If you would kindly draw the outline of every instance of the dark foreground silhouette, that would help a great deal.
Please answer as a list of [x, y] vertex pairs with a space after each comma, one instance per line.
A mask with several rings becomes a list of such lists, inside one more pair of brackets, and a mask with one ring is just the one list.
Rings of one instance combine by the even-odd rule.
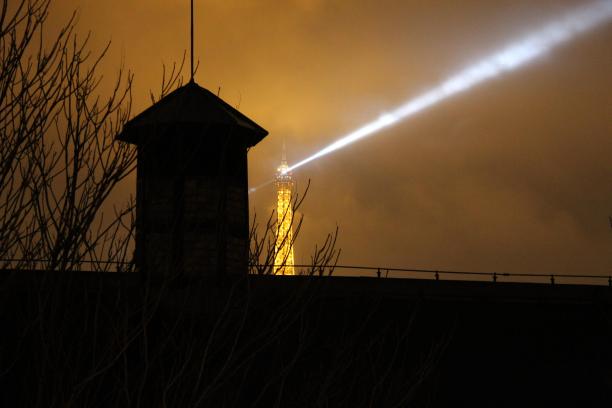
[[482, 406], [609, 406], [612, 401], [611, 308], [612, 291], [609, 287], [431, 281], [368, 278], [251, 276], [232, 279], [213, 279], [148, 283], [137, 273], [56, 273], [22, 272], [2, 274], [1, 406], [37, 406], [114, 407], [121, 406], [168, 407], [293, 406], [305, 407]]

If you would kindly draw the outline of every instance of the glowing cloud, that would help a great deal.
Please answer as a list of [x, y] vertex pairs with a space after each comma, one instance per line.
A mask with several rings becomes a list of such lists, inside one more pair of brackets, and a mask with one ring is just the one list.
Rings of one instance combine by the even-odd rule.
[[[556, 21], [547, 25], [541, 29], [529, 34], [521, 40], [511, 43], [501, 50], [467, 67], [428, 91], [408, 101], [394, 110], [385, 114], [342, 137], [316, 153], [290, 166], [288, 171], [292, 171], [306, 164], [331, 153], [394, 124], [485, 81], [521, 67], [544, 55], [556, 47], [570, 40], [580, 33], [593, 28], [605, 22], [612, 17], [612, 1], [600, 1], [575, 10]], [[252, 192], [270, 183], [267, 182], [249, 190]]]

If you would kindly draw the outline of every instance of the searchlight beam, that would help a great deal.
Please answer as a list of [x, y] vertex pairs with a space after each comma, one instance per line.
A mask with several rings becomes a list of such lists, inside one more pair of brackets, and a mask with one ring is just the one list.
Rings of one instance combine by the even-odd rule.
[[[565, 43], [582, 33], [604, 23], [612, 17], [612, 1], [607, 0], [592, 3], [586, 6], [576, 9], [557, 20], [494, 53], [467, 67], [426, 92], [411, 99], [394, 110], [385, 114], [344, 136], [312, 155], [290, 166], [287, 171], [293, 171], [306, 164], [347, 146], [361, 139], [365, 138], [431, 107], [442, 101], [467, 90], [479, 84], [525, 65], [546, 54], [556, 47]], [[270, 183], [270, 181], [249, 190], [252, 192]]]

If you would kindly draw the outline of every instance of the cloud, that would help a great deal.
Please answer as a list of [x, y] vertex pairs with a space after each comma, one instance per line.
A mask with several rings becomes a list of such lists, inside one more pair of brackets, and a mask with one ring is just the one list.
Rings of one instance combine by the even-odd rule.
[[[612, 168], [608, 152], [612, 151], [612, 123], [609, 119], [612, 105], [612, 59], [610, 53], [612, 27], [608, 24], [555, 51], [531, 66], [498, 79], [419, 115], [410, 121], [321, 160], [295, 173], [302, 185], [310, 177], [313, 187], [305, 205], [305, 227], [295, 256], [304, 260], [316, 242], [339, 223], [344, 263], [491, 270], [587, 272], [608, 274], [612, 267], [612, 234], [607, 221], [612, 212]], [[251, 185], [269, 179], [278, 163], [282, 137], [287, 137], [290, 162], [307, 156], [350, 130], [436, 84], [470, 62], [582, 2], [573, 0], [493, 2], [472, 0], [438, 3], [396, 0], [314, 1], [214, 1], [198, 5], [197, 53], [202, 64], [196, 80], [211, 90], [221, 86], [221, 96], [265, 127], [271, 135], [248, 153]], [[142, 16], [140, 5], [111, 0], [83, 5], [80, 26], [101, 39], [111, 38], [125, 49], [126, 64], [136, 72], [136, 109], [147, 107], [148, 89], [158, 87], [162, 61], [178, 60], [188, 45], [187, 13], [176, 3], [153, 4]], [[251, 197], [251, 203], [262, 215], [274, 205], [274, 191], [270, 188]], [[82, 3], [66, 0], [66, 7]]]

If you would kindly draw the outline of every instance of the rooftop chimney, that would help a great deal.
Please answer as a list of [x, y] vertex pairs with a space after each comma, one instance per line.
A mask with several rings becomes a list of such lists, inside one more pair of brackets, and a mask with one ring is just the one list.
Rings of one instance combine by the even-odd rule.
[[137, 206], [136, 229], [136, 266], [139, 271], [156, 280], [177, 276], [192, 278], [234, 275], [242, 275], [248, 273], [248, 256], [249, 240], [247, 150], [263, 139], [268, 132], [215, 95], [192, 81], [171, 93], [127, 123], [117, 139], [137, 145]]

